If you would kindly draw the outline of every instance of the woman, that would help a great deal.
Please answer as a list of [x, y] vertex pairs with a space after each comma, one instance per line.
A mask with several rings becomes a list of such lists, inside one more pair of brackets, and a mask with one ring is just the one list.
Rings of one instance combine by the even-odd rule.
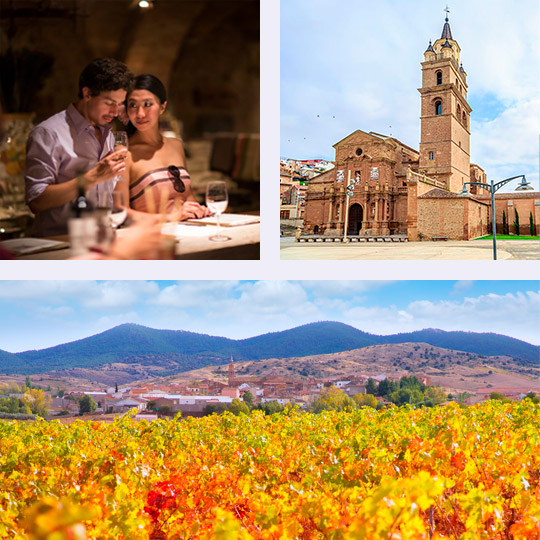
[[144, 212], [160, 212], [175, 213], [176, 219], [202, 218], [210, 213], [207, 208], [197, 203], [190, 189], [190, 177], [186, 167], [186, 160], [182, 142], [175, 138], [163, 137], [159, 130], [159, 118], [167, 107], [165, 86], [153, 75], [145, 74], [136, 77], [133, 90], [127, 94], [125, 105], [128, 119], [129, 150], [126, 160], [126, 176], [130, 182], [118, 182], [117, 189], [124, 192], [125, 200], [129, 200], [129, 206], [132, 210]]

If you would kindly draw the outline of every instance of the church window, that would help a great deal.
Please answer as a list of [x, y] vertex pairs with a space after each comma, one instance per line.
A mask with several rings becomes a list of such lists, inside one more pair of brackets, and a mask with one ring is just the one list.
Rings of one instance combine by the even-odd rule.
[[361, 148], [357, 148], [356, 150], [356, 154], [357, 156], [361, 156], [363, 152]]
[[442, 101], [439, 100], [435, 102], [435, 114], [437, 115], [441, 115], [442, 113]]
[[428, 156], [429, 160], [433, 160], [434, 158], [434, 152], [430, 151], [428, 154]]
[[461, 116], [461, 108], [459, 104], [457, 106], [457, 116], [459, 120]]
[[465, 113], [464, 111], [462, 117], [463, 121], [463, 125], [464, 124], [466, 128], [467, 126], [467, 118]]
[[437, 86], [438, 85], [442, 85], [442, 71], [438, 70], [436, 73]]

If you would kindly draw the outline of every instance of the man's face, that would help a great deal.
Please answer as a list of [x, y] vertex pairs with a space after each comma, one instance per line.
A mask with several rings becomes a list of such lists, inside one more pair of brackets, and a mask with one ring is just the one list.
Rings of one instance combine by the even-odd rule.
[[83, 87], [83, 97], [85, 105], [85, 117], [92, 125], [99, 126], [107, 126], [118, 114], [118, 106], [125, 101], [126, 91], [122, 89], [111, 91], [103, 92], [96, 96], [91, 96], [88, 88]]

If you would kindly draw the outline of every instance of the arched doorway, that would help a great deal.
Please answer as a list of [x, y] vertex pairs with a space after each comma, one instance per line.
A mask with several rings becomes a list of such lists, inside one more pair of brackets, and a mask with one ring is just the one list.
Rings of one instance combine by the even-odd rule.
[[317, 235], [318, 233], [319, 235], [319, 227], [320, 226], [316, 225], [314, 227], [313, 233]]
[[358, 235], [362, 227], [363, 215], [363, 209], [361, 205], [356, 203], [350, 206], [349, 213], [349, 217], [347, 235]]

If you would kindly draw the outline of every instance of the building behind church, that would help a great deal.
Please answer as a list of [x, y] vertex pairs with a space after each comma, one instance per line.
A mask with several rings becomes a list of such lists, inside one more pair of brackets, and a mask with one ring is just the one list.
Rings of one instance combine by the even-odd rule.
[[[461, 62], [461, 49], [453, 37], [447, 16], [440, 39], [428, 45], [422, 64], [422, 86], [418, 89], [421, 101], [421, 136], [419, 150], [410, 147], [393, 137], [373, 132], [355, 131], [335, 144], [335, 167], [311, 179], [306, 190], [304, 209], [304, 234], [344, 235], [347, 222], [347, 235], [373, 236], [402, 235], [412, 241], [437, 238], [466, 240], [491, 233], [491, 199], [489, 193], [476, 186], [470, 186], [471, 197], [458, 197], [465, 182], [487, 182], [486, 174], [481, 166], [470, 162], [470, 120], [471, 108], [467, 100], [467, 75]], [[504, 209], [510, 233], [518, 207], [522, 234], [529, 234], [529, 222], [532, 215], [533, 227], [538, 235], [538, 192], [496, 195], [496, 220], [498, 232], [502, 232], [502, 214]]]

